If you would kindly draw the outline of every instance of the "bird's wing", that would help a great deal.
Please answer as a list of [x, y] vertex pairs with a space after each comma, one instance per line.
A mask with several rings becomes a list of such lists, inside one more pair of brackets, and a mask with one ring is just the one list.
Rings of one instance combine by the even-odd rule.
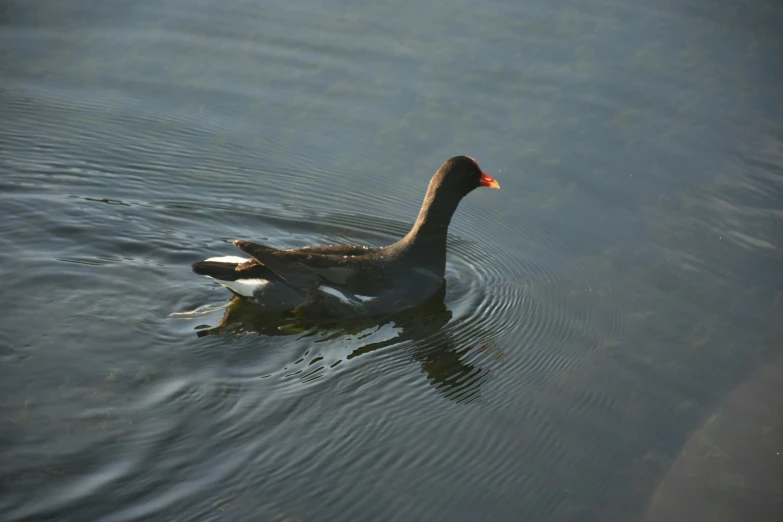
[[[259, 243], [242, 240], [238, 240], [233, 243], [239, 248], [251, 256], [291, 286], [302, 290], [314, 288], [325, 282], [337, 285], [350, 285], [351, 281], [362, 269], [356, 258], [308, 252], [307, 250], [278, 250]], [[242, 270], [242, 264], [237, 269]]]
[[298, 249], [289, 250], [286, 252], [309, 254], [318, 254], [342, 256], [342, 255], [353, 256], [363, 256], [376, 253], [380, 250], [379, 247], [375, 247], [355, 245], [328, 245], [324, 246], [311, 246]]

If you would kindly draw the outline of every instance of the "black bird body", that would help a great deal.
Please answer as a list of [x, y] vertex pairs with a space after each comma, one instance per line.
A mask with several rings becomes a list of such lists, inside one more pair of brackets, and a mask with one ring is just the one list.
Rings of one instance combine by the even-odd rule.
[[416, 223], [406, 236], [394, 244], [384, 247], [345, 245], [317, 246], [282, 251], [256, 242], [238, 240], [233, 243], [252, 258], [247, 259], [231, 257], [211, 258], [193, 265], [194, 272], [211, 277], [237, 294], [252, 299], [268, 308], [284, 311], [293, 311], [299, 315], [310, 317], [352, 317], [384, 315], [417, 306], [426, 301], [441, 288], [445, 271], [447, 233], [451, 218], [462, 198], [480, 185], [499, 189], [497, 182], [481, 170], [473, 158], [458, 156], [447, 161], [432, 178]]

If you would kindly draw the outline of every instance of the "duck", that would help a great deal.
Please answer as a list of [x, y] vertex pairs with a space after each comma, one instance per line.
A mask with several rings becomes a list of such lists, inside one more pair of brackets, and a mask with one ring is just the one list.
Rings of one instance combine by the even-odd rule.
[[239, 296], [272, 311], [290, 313], [299, 318], [350, 318], [383, 316], [414, 308], [425, 303], [440, 290], [444, 283], [448, 227], [461, 200], [478, 187], [500, 189], [499, 182], [481, 169], [475, 159], [469, 156], [456, 156], [447, 160], [432, 177], [416, 220], [408, 234], [389, 246], [341, 245], [315, 246], [283, 250], [248, 240], [237, 240], [232, 243], [250, 257], [232, 256], [212, 257], [192, 265], [193, 272], [210, 278]]

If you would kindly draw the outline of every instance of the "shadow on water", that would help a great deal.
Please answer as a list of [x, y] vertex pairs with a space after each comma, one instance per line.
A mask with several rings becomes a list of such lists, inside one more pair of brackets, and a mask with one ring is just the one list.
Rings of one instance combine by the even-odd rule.
[[721, 522], [775, 520], [783, 510], [783, 493], [779, 487], [783, 480], [783, 469], [781, 465], [783, 434], [783, 399], [780, 395], [780, 383], [783, 376], [783, 358], [779, 358], [763, 367], [744, 383], [731, 392], [694, 432], [685, 443], [666, 474], [651, 497], [643, 522], [684, 522], [694, 520], [711, 520]]
[[[216, 326], [210, 327], [203, 325], [197, 327], [197, 337], [220, 335], [225, 336], [236, 336], [256, 333], [263, 336], [297, 336], [297, 340], [311, 339], [315, 342], [333, 342], [345, 336], [354, 336], [368, 341], [350, 352], [344, 359], [348, 360], [386, 348], [407, 344], [412, 346], [406, 353], [419, 362], [429, 381], [442, 396], [457, 402], [472, 402], [480, 397], [480, 387], [491, 374], [491, 369], [476, 359], [474, 354], [493, 353], [494, 343], [489, 332], [479, 330], [471, 332], [471, 338], [480, 340], [473, 343], [446, 327], [454, 316], [445, 304], [446, 286], [445, 280], [439, 291], [428, 301], [419, 307], [379, 318], [370, 318], [323, 322], [315, 322], [311, 320], [298, 320], [288, 315], [271, 312], [263, 307], [235, 296], [229, 303], [221, 320]], [[397, 332], [395, 336], [381, 340], [373, 340], [373, 332], [387, 325], [395, 328]], [[338, 360], [329, 366], [334, 367], [343, 361]]]

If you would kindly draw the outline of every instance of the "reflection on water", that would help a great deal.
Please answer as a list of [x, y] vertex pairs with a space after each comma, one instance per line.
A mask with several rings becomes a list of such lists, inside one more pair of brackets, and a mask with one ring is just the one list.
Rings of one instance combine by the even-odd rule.
[[[775, 417], [751, 397], [772, 393], [766, 384], [752, 393], [755, 375], [782, 356], [783, 246], [780, 233], [783, 170], [781, 2], [745, 2], [557, 0], [457, 2], [262, 2], [8, 0], [0, 8], [0, 271], [0, 514], [11, 520], [480, 520], [633, 521], [677, 506], [677, 492], [688, 492], [690, 507], [732, 520], [762, 520], [782, 480], [772, 470], [763, 486], [745, 469], [780, 440]], [[386, 246], [408, 232], [434, 169], [455, 154], [469, 154], [504, 183], [499, 194], [475, 193], [461, 203], [450, 228], [445, 294], [420, 310], [370, 323], [304, 324], [267, 315], [190, 272], [190, 263], [215, 255], [235, 255], [232, 239], [258, 240], [280, 248], [341, 243]], [[687, 458], [707, 448], [718, 473]], [[683, 470], [696, 474], [696, 484], [680, 482]]]
[[[445, 305], [446, 285], [445, 281], [440, 290], [426, 303], [412, 310], [377, 319], [358, 319], [336, 323], [327, 323], [297, 320], [283, 314], [271, 313], [262, 307], [237, 297], [229, 302], [220, 321], [216, 326], [200, 325], [196, 327], [198, 336], [217, 335], [241, 335], [251, 333], [268, 336], [289, 335], [310, 343], [338, 342], [342, 339], [351, 338], [359, 343], [344, 358], [348, 360], [381, 349], [411, 343], [405, 350], [406, 354], [419, 362], [427, 378], [440, 394], [458, 402], [469, 402], [478, 398], [480, 385], [491, 375], [491, 366], [503, 356], [495, 348], [489, 331], [477, 337], [477, 332], [471, 332], [470, 336], [464, 336], [459, 328], [446, 328], [453, 314]], [[305, 368], [289, 373], [306, 382], [322, 377], [321, 372], [328, 369], [321, 353], [299, 361], [294, 365], [303, 364]], [[338, 359], [327, 366], [333, 369], [343, 361]], [[187, 318], [199, 312], [175, 315]], [[393, 327], [392, 335], [384, 328], [388, 324]]]

